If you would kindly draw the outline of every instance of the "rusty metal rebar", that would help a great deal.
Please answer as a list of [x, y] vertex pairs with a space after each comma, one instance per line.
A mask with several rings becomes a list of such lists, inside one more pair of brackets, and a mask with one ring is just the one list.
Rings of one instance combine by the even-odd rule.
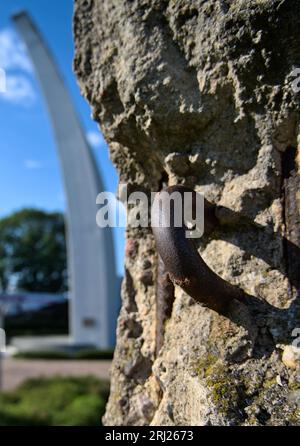
[[[180, 192], [182, 199], [182, 205], [184, 208], [184, 192], [192, 192], [193, 196], [193, 207], [197, 193], [193, 190], [181, 185], [176, 186], [171, 186], [156, 194], [152, 207], [152, 228], [154, 235], [158, 252], [164, 263], [166, 270], [174, 284], [179, 286], [188, 294], [197, 301], [211, 309], [223, 314], [227, 312], [230, 303], [236, 299], [243, 302], [244, 293], [241, 289], [227, 282], [210, 269], [198, 252], [192, 238], [186, 238], [186, 222], [182, 221], [182, 225], [179, 227], [174, 226], [174, 206], [170, 206], [169, 202], [165, 201], [168, 197], [161, 192], [166, 192], [170, 195], [174, 192]], [[218, 225], [218, 220], [215, 214], [215, 206], [204, 199], [204, 233], [208, 232]], [[164, 219], [166, 210], [170, 211], [170, 225], [167, 227], [160, 225]]]

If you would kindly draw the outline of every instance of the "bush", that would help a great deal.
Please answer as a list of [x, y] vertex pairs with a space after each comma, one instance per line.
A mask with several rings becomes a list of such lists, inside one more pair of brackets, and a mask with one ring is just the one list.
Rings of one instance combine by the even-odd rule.
[[32, 379], [27, 381], [15, 391], [0, 394], [0, 426], [97, 426], [101, 425], [101, 418], [104, 412], [109, 390], [109, 383], [93, 377], [72, 377], [68, 378], [56, 377], [49, 379]]
[[65, 351], [53, 350], [48, 350], [40, 351], [36, 350], [19, 352], [14, 355], [14, 358], [21, 359], [32, 359], [55, 360], [111, 360], [113, 357], [113, 350], [100, 350], [92, 348], [85, 348], [77, 351], [69, 352]]

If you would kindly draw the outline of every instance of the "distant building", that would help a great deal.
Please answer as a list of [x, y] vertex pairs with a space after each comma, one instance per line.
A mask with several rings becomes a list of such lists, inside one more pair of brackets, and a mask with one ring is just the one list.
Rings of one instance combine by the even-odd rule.
[[27, 312], [37, 311], [41, 309], [46, 306], [57, 303], [67, 302], [68, 298], [67, 294], [61, 294], [39, 293], [17, 293], [13, 294], [4, 294], [0, 295], [0, 308], [3, 308], [6, 316], [10, 316], [20, 314]]

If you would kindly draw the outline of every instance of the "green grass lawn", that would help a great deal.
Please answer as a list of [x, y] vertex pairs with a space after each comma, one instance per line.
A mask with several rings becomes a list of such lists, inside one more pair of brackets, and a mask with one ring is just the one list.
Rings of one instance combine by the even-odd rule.
[[50, 379], [32, 379], [27, 381], [16, 390], [12, 392], [0, 393], [0, 426], [97, 426], [101, 425], [101, 418], [104, 412], [109, 390], [109, 383], [105, 381], [101, 381], [93, 377], [80, 377], [76, 378], [72, 377], [68, 378], [55, 377]]

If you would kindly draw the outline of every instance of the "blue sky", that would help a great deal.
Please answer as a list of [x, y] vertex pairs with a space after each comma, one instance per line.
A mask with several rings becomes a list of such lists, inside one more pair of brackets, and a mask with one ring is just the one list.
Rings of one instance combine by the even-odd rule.
[[[5, 69], [7, 93], [0, 93], [0, 127], [1, 131], [0, 144], [1, 161], [0, 166], [0, 217], [7, 215], [13, 211], [25, 207], [36, 207], [48, 210], [65, 210], [65, 201], [55, 143], [43, 100], [25, 49], [11, 23], [11, 15], [22, 10], [28, 11], [42, 33], [57, 63], [69, 90], [85, 131], [96, 156], [106, 190], [115, 192], [117, 185], [117, 173], [108, 156], [108, 148], [96, 124], [92, 120], [89, 106], [81, 96], [72, 68], [73, 53], [72, 26], [73, 0], [1, 0], [0, 7], [0, 69]], [[124, 229], [114, 229], [114, 235], [117, 257], [117, 268], [119, 273], [123, 272]]]

